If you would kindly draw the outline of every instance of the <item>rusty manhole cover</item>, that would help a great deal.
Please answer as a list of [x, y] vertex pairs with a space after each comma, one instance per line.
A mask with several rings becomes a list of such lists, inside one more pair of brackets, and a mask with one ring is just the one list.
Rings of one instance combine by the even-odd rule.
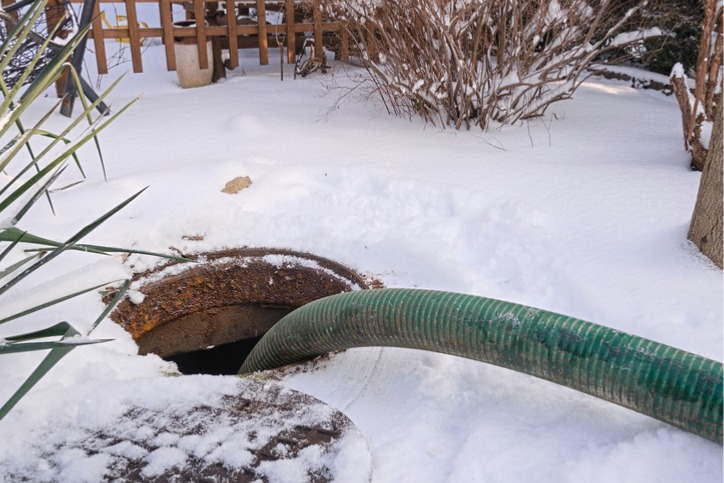
[[[220, 379], [208, 376], [184, 376], [180, 378], [159, 378], [154, 382], [158, 393], [156, 401], [147, 401], [147, 381], [123, 381], [111, 392], [116, 400], [103, 410], [108, 412], [106, 420], [100, 423], [97, 418], [77, 418], [71, 431], [48, 431], [43, 442], [39, 466], [21, 464], [12, 466], [4, 481], [71, 481], [180, 483], [185, 482], [307, 482], [323, 483], [334, 481], [361, 483], [371, 481], [371, 455], [363, 435], [345, 415], [314, 397], [290, 389], [273, 380], [253, 377]], [[77, 470], [92, 461], [85, 472]], [[83, 463], [76, 468], [72, 461]]]
[[172, 263], [148, 273], [139, 275], [132, 285], [132, 295], [119, 304], [110, 318], [130, 332], [139, 347], [139, 354], [153, 353], [177, 363], [182, 373], [235, 374], [248, 353], [261, 336], [287, 313], [311, 301], [343, 292], [368, 288], [366, 281], [353, 271], [333, 261], [310, 254], [278, 249], [236, 249], [198, 255], [196, 263]]

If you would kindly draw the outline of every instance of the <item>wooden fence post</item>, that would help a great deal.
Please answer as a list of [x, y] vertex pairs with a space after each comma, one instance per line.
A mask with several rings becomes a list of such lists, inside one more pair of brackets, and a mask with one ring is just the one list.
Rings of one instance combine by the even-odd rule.
[[237, 68], [239, 64], [237, 24], [237, 18], [236, 5], [234, 0], [227, 0], [226, 6], [227, 10], [228, 45], [229, 49], [229, 67], [232, 69]]
[[322, 19], [321, 0], [314, 0], [313, 6], [314, 10], [313, 14], [314, 24], [314, 43], [316, 55], [315, 61], [321, 64], [324, 53], [323, 41], [322, 24]]
[[[63, 22], [67, 16], [61, 0], [48, 0], [45, 8], [46, 22], [49, 36], [57, 26]], [[55, 83], [56, 93], [58, 98], [62, 97], [65, 93], [69, 72], [66, 67]], [[64, 32], [58, 31], [55, 35], [62, 35]]]
[[206, 20], [205, 9], [203, 0], [194, 0], [194, 15], [196, 24], [197, 40], [197, 46], [199, 61], [199, 65], [200, 69], [205, 69], [209, 68], [209, 60], [206, 47], [207, 38], [206, 31]]
[[162, 30], [162, 37], [164, 45], [166, 57], [167, 69], [169, 71], [176, 71], [176, 63], [174, 45], [173, 27], [174, 29], [171, 7], [171, 0], [160, 0], [160, 14]]
[[285, 16], [287, 47], [287, 62], [290, 64], [296, 64], [296, 38], [295, 23], [296, 21], [295, 14], [294, 0], [286, 0], [285, 5]]
[[257, 17], [258, 33], [259, 53], [260, 65], [268, 65], [268, 43], [266, 21], [266, 9], [265, 0], [257, 0]]
[[107, 58], [105, 47], [105, 43], [103, 31], [103, 26], [100, 15], [101, 12], [99, 2], [96, 2], [94, 9], [92, 24], [92, 29], [88, 35], [92, 35], [95, 52], [98, 74], [108, 74]]
[[139, 33], [139, 26], [136, 8], [136, 0], [125, 0], [126, 8], [127, 23], [129, 31], [129, 42], [131, 53], [133, 72], [138, 73], [142, 72], [141, 39]]

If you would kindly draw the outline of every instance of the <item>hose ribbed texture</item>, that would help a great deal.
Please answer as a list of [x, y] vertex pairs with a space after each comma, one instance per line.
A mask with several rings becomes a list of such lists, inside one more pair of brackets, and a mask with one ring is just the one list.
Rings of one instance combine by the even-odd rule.
[[493, 364], [545, 379], [609, 401], [658, 419], [716, 442], [722, 444], [723, 376], [721, 363], [659, 343], [578, 319], [526, 306], [470, 295], [415, 289], [378, 289], [339, 294], [312, 302], [294, 311], [279, 321], [254, 348], [240, 369], [239, 374], [283, 366], [337, 350], [367, 346], [387, 346], [419, 349], [459, 356]]

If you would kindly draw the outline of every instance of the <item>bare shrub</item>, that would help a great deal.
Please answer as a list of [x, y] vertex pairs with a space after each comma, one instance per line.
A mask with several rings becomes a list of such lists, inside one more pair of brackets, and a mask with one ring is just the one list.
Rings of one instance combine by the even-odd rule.
[[426, 121], [457, 128], [476, 126], [486, 130], [492, 121], [509, 124], [542, 115], [548, 106], [557, 101], [569, 98], [586, 76], [587, 68], [609, 51], [620, 51], [648, 36], [659, 34], [658, 29], [625, 31], [638, 7], [617, 10], [609, 0], [323, 0], [327, 13], [340, 21], [349, 33], [360, 59], [369, 72], [375, 87], [391, 113], [403, 116], [421, 115]]

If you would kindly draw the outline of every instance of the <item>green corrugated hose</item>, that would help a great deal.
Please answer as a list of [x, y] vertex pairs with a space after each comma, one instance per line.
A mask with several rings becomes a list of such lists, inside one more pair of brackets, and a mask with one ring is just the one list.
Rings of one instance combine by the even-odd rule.
[[659, 343], [571, 317], [512, 303], [463, 294], [413, 289], [378, 289], [339, 294], [312, 302], [294, 311], [279, 321], [259, 342], [240, 368], [240, 374], [283, 366], [337, 350], [367, 346], [389, 346], [428, 350], [486, 362], [542, 378], [621, 405], [722, 444], [723, 376], [721, 363]]

